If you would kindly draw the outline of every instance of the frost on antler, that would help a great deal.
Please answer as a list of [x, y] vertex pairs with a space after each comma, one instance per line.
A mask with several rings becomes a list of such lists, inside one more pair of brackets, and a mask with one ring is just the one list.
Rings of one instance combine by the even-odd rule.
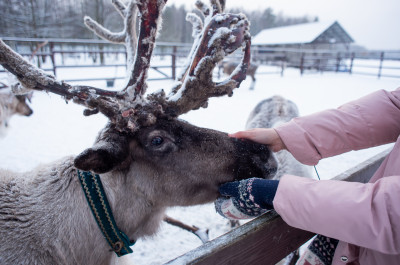
[[[250, 35], [248, 31], [249, 22], [243, 14], [222, 14], [226, 1], [210, 0], [210, 6], [205, 5], [199, 0], [196, 4], [205, 17], [203, 22], [199, 16], [191, 14], [186, 17], [193, 25], [193, 35], [195, 39], [187, 65], [177, 83], [168, 96], [161, 92], [152, 94], [144, 97], [147, 86], [146, 82], [151, 58], [155, 45], [155, 41], [159, 25], [161, 21], [161, 14], [167, 0], [133, 0], [126, 6], [119, 0], [113, 0], [113, 4], [124, 19], [125, 24], [123, 32], [117, 33], [112, 33], [88, 17], [85, 20], [88, 27], [101, 37], [111, 41], [125, 44], [131, 57], [128, 61], [128, 78], [127, 85], [119, 91], [109, 91], [87, 86], [73, 86], [61, 81], [37, 68], [28, 62], [1, 41], [0, 42], [0, 64], [18, 78], [24, 88], [43, 90], [63, 96], [67, 100], [72, 99], [76, 103], [86, 106], [85, 115], [91, 115], [99, 112], [108, 117], [113, 127], [122, 132], [135, 132], [141, 127], [154, 124], [158, 117], [166, 115], [175, 117], [194, 109], [207, 106], [208, 97], [231, 95], [234, 88], [238, 87], [245, 78], [245, 74], [250, 60]], [[217, 63], [225, 56], [240, 48], [244, 48], [242, 62], [231, 75], [228, 79], [222, 82], [213, 82], [212, 73]], [[140, 18], [138, 37], [135, 30], [137, 17]]]
[[103, 39], [108, 41], [114, 43], [124, 44], [126, 48], [127, 54], [127, 60], [128, 72], [131, 72], [133, 66], [134, 58], [137, 46], [137, 41], [136, 24], [138, 13], [138, 9], [137, 5], [135, 1], [130, 1], [127, 7], [120, 0], [113, 0], [112, 2], [114, 6], [124, 20], [124, 29], [120, 32], [114, 33], [110, 31], [89, 17], [85, 15], [84, 21], [85, 25], [91, 30], [98, 36]]
[[[201, 2], [197, 0], [196, 5], [206, 17], [204, 26], [201, 26], [199, 17], [195, 15], [188, 15], [187, 20], [193, 24], [193, 33], [195, 40], [189, 58], [187, 65], [178, 80], [179, 81], [166, 98], [166, 103], [163, 104], [166, 112], [173, 116], [178, 116], [191, 110], [207, 106], [208, 98], [218, 96], [227, 95], [231, 95], [234, 88], [239, 87], [240, 83], [245, 79], [247, 70], [250, 60], [250, 44], [249, 23], [244, 14], [225, 14], [221, 13], [225, 5], [224, 1], [211, 0], [211, 7], [208, 7]], [[219, 61], [239, 48], [244, 48], [242, 62], [231, 75], [225, 80], [221, 82], [214, 82], [212, 78], [212, 72]], [[160, 99], [164, 95], [159, 95]]]
[[147, 86], [146, 82], [148, 70], [150, 66], [150, 61], [155, 45], [155, 39], [158, 31], [158, 27], [161, 22], [161, 14], [167, 0], [142, 0], [137, 3], [140, 15], [141, 15], [140, 24], [140, 29], [138, 41], [139, 45], [138, 45], [133, 68], [129, 78], [128, 84], [124, 90], [128, 93], [130, 99], [135, 99], [137, 95], [141, 96], [145, 93]]
[[[0, 64], [19, 79], [22, 86], [28, 89], [43, 90], [63, 96], [67, 100], [71, 100], [88, 108], [83, 114], [91, 115], [99, 112], [107, 116], [116, 129], [120, 131], [135, 132], [140, 126], [147, 126], [154, 123], [157, 115], [161, 114], [161, 107], [145, 100], [143, 96], [146, 90], [146, 77], [155, 43], [155, 39], [162, 10], [167, 0], [131, 0], [127, 7], [118, 0], [113, 0], [114, 5], [125, 21], [125, 30], [120, 33], [112, 33], [88, 17], [85, 19], [88, 26], [101, 37], [108, 40], [117, 42], [124, 41], [126, 46], [131, 49], [132, 58], [128, 63], [130, 68], [128, 85], [120, 91], [109, 91], [87, 86], [73, 86], [63, 81], [59, 81], [53, 76], [48, 74], [31, 64], [0, 40]], [[136, 29], [136, 17], [139, 11], [140, 17], [140, 26], [139, 39], [137, 42]], [[137, 52], [132, 49], [138, 43]]]

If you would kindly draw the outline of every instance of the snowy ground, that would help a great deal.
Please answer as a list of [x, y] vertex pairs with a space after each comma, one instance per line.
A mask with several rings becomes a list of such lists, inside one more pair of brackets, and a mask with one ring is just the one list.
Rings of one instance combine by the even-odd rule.
[[[353, 76], [343, 73], [332, 73], [316, 74], [300, 76], [298, 70], [286, 69], [284, 77], [273, 75], [256, 75], [257, 80], [254, 91], [249, 90], [250, 80], [244, 81], [231, 98], [227, 97], [210, 100], [208, 109], [197, 110], [181, 117], [198, 126], [211, 128], [227, 132], [234, 132], [243, 129], [248, 115], [252, 109], [259, 101], [274, 95], [281, 95], [297, 103], [301, 114], [304, 115], [328, 108], [334, 108], [346, 102], [380, 89], [392, 90], [400, 86], [400, 79], [383, 78], [379, 80], [375, 77], [361, 76]], [[98, 131], [104, 126], [106, 119], [99, 115], [88, 117], [82, 115], [83, 108], [72, 103], [66, 104], [57, 96], [44, 93], [35, 93], [31, 103], [34, 113], [31, 117], [13, 117], [10, 123], [11, 127], [6, 136], [0, 139], [0, 167], [16, 171], [26, 171], [42, 163], [47, 163], [67, 155], [75, 155], [92, 144]], [[146, 265], [151, 264], [162, 264], [200, 245], [200, 240], [192, 234], [163, 223], [159, 233], [152, 238], [138, 241], [133, 249], [134, 253], [124, 259], [125, 263]], [[204, 205], [195, 207], [177, 208], [169, 210], [168, 214], [186, 223], [209, 229], [211, 239], [229, 231], [228, 222], [214, 212], [213, 205]], [[317, 168], [322, 179], [328, 179], [383, 150], [388, 146], [354, 152], [321, 161]], [[149, 84], [151, 89], [168, 88], [172, 81], [154, 81]], [[84, 69], [74, 70], [69, 69], [65, 76], [82, 77]], [[91, 82], [90, 85], [105, 88], [105, 81]], [[97, 68], [97, 76], [102, 75], [104, 70]], [[260, 69], [260, 72], [268, 71], [271, 69]], [[121, 81], [117, 81], [116, 86], [121, 85]]]

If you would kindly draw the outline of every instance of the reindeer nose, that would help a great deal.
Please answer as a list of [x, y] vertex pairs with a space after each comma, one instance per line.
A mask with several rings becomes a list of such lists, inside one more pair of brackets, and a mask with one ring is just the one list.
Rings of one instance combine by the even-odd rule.
[[33, 114], [33, 110], [30, 109], [25, 115], [25, 116], [29, 116]]
[[278, 163], [276, 157], [271, 152], [271, 154], [267, 162], [267, 164], [265, 164], [265, 178], [268, 179], [272, 179], [275, 175], [277, 173], [278, 167]]
[[[254, 161], [256, 166], [260, 169], [260, 173], [261, 173], [258, 177], [266, 179], [273, 179], [278, 169], [278, 163], [275, 156], [271, 153], [267, 154], [264, 156], [257, 157], [253, 158], [253, 162]], [[268, 157], [266, 160], [267, 155]]]

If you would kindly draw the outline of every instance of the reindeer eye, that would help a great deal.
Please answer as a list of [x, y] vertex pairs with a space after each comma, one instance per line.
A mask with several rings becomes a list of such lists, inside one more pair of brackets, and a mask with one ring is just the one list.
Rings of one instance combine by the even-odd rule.
[[158, 146], [162, 144], [164, 141], [164, 139], [162, 137], [158, 136], [156, 137], [155, 137], [151, 140], [151, 144], [154, 146]]

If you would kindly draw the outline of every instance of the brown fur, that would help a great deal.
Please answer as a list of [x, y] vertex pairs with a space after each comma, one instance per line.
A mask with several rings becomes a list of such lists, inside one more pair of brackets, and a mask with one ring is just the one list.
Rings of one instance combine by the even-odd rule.
[[[224, 73], [228, 75], [232, 74], [233, 72], [239, 64], [239, 63], [231, 61], [227, 61], [229, 62], [222, 62], [222, 66], [223, 72]], [[246, 75], [247, 75], [251, 77], [253, 82], [255, 82], [256, 81], [255, 74], [257, 70], [258, 66], [259, 65], [254, 64], [250, 64], [247, 70]]]

